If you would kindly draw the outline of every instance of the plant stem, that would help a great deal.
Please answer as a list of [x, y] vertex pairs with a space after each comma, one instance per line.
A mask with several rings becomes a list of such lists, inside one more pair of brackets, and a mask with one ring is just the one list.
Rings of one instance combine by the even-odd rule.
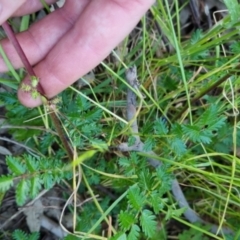
[[[19, 43], [12, 29], [6, 20], [2, 25], [3, 28], [10, 42], [11, 42], [20, 58], [27, 71], [30, 76], [36, 76], [33, 69], [28, 60]], [[39, 85], [38, 83], [37, 90], [43, 97], [44, 95], [44, 91], [40, 83]]]
[[61, 126], [61, 124], [58, 118], [57, 117], [55, 112], [53, 111], [54, 112], [50, 112], [50, 116], [55, 127], [59, 137], [62, 142], [67, 153], [68, 157], [70, 161], [73, 160], [73, 151], [70, 146], [65, 136], [65, 134]]
[[[5, 21], [2, 25], [2, 26], [9, 40], [12, 44], [20, 58], [28, 73], [32, 78], [34, 76], [37, 77], [33, 69], [26, 56], [19, 43], [10, 25], [6, 22]], [[51, 113], [50, 111], [50, 116], [53, 123], [60, 139], [67, 153], [68, 157], [70, 161], [73, 159], [73, 152], [70, 146], [65, 137], [65, 134], [62, 128], [61, 123], [57, 117], [56, 113], [53, 110]], [[37, 84], [36, 89], [40, 95], [49, 100], [45, 95], [45, 94], [40, 82]]]

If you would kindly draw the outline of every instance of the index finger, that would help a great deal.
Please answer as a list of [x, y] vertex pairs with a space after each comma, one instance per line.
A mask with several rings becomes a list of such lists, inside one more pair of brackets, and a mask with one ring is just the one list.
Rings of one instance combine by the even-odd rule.
[[26, 0], [1, 0], [0, 5], [0, 26], [4, 22], [10, 17], [18, 10], [18, 8], [22, 6]]
[[[34, 67], [34, 71], [39, 78], [45, 94], [49, 99], [56, 95], [74, 82], [80, 77], [88, 72], [99, 64], [111, 51], [128, 34], [137, 23], [143, 15], [154, 2], [154, 0], [100, 0], [96, 1], [90, 1], [89, 3], [73, 27], [66, 33], [52, 49], [45, 58]], [[34, 107], [42, 104], [40, 99], [33, 99], [30, 94], [19, 90], [18, 95], [19, 99], [25, 106]], [[29, 78], [24, 80], [29, 82]]]

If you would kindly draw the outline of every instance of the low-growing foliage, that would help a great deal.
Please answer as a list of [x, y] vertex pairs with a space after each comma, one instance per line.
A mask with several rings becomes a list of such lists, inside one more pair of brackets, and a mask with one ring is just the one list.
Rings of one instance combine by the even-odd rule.
[[[71, 205], [68, 209], [73, 212], [76, 223], [73, 235], [66, 236], [65, 240], [88, 239], [134, 240], [141, 239], [167, 239], [169, 221], [174, 219], [187, 226], [175, 239], [234, 239], [234, 232], [238, 231], [240, 203], [238, 193], [240, 184], [239, 145], [240, 139], [238, 119], [239, 91], [239, 71], [238, 62], [240, 51], [237, 14], [223, 18], [218, 24], [207, 31], [197, 30], [193, 31], [190, 38], [182, 41], [178, 22], [173, 24], [181, 10], [177, 6], [173, 15], [167, 9], [167, 1], [158, 1], [151, 11], [151, 16], [147, 15], [133, 34], [141, 36], [136, 41], [131, 36], [122, 43], [129, 54], [122, 56], [121, 62], [115, 62], [107, 59], [96, 69], [95, 77], [97, 81], [79, 91], [77, 83], [60, 94], [58, 103], [53, 105], [64, 130], [67, 141], [74, 151], [76, 158], [73, 163], [67, 161], [64, 146], [55, 131], [54, 126], [49, 118], [49, 110], [44, 106], [32, 109], [25, 108], [17, 100], [16, 90], [0, 93], [0, 103], [5, 105], [5, 115], [11, 136], [17, 143], [21, 142], [26, 151], [18, 156], [6, 156], [6, 162], [8, 173], [0, 176], [0, 192], [4, 193], [13, 187], [16, 194], [16, 203], [21, 206], [38, 195], [42, 189], [50, 189], [56, 184], [73, 183], [78, 175], [83, 177], [77, 192], [84, 199], [91, 199], [75, 211]], [[134, 64], [138, 70], [138, 79], [141, 84], [138, 95], [141, 108], [136, 113], [138, 133], [131, 130], [132, 121], [127, 125], [126, 116], [126, 98], [127, 86], [124, 66], [129, 66]], [[173, 182], [178, 179], [189, 205], [180, 207], [171, 193]], [[202, 225], [190, 223], [183, 216], [191, 206], [202, 219]], [[139, 138], [143, 144], [141, 151], [129, 151], [121, 152], [117, 147], [123, 142], [130, 148], [136, 145]], [[17, 230], [12, 235], [13, 239], [38, 239], [38, 235], [31, 235]], [[161, 47], [159, 39], [167, 37], [167, 46], [174, 48], [172, 52], [163, 52], [160, 58], [158, 52]], [[80, 158], [91, 151], [95, 152], [90, 157]], [[162, 29], [161, 35], [154, 26], [158, 24]], [[154, 159], [158, 165], [153, 165], [149, 159]], [[226, 4], [230, 11], [235, 11], [230, 5]], [[77, 165], [81, 165], [80, 170], [76, 173]], [[215, 233], [210, 232], [214, 223]]]
[[39, 233], [36, 232], [31, 234], [28, 234], [20, 230], [15, 230], [12, 235], [13, 240], [38, 240], [39, 238]]

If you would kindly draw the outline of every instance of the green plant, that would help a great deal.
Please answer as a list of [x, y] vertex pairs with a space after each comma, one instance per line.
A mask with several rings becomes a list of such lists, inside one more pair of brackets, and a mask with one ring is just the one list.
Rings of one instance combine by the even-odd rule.
[[39, 238], [39, 233], [34, 233], [28, 234], [20, 230], [15, 230], [12, 235], [13, 240], [38, 240]]
[[[187, 230], [182, 231], [184, 232], [180, 234], [179, 233], [178, 239], [181, 240], [189, 239], [198, 240], [208, 240], [209, 238], [205, 236], [204, 235], [203, 233], [199, 231], [194, 228], [191, 228]], [[196, 226], [203, 228], [204, 228], [204, 229], [209, 231], [210, 229], [210, 227], [208, 226], [203, 226], [200, 224], [196, 224]]]
[[[57, 104], [55, 113], [64, 129], [63, 138], [59, 139], [45, 105], [35, 109], [28, 109], [20, 105], [17, 99], [15, 89], [10, 93], [1, 93], [0, 100], [5, 106], [7, 119], [11, 134], [16, 141], [23, 142], [25, 148], [28, 152], [20, 156], [8, 156], [6, 161], [9, 171], [8, 175], [0, 176], [0, 190], [5, 193], [12, 185], [16, 186], [16, 200], [19, 205], [23, 205], [29, 197], [34, 198], [42, 188], [48, 189], [57, 183], [63, 184], [65, 180], [73, 179], [73, 192], [89, 200], [80, 210], [76, 208], [76, 203], [68, 209], [73, 213], [76, 224], [73, 235], [69, 235], [64, 239], [158, 239], [157, 235], [167, 227], [169, 219], [173, 218], [189, 227], [179, 235], [179, 239], [236, 239], [238, 228], [240, 203], [238, 195], [240, 184], [239, 180], [240, 174], [238, 149], [240, 139], [238, 118], [239, 94], [239, 66], [238, 62], [240, 51], [237, 15], [227, 16], [207, 32], [198, 30], [193, 32], [190, 39], [182, 41], [180, 25], [178, 21], [180, 9], [177, 1], [172, 5], [168, 5], [167, 1], [159, 1], [151, 10], [152, 15], [145, 17], [139, 25], [140, 32], [135, 33], [139, 38], [130, 37], [117, 49], [120, 62], [106, 60], [96, 69], [95, 78], [99, 80], [79, 90], [77, 84], [60, 94], [61, 102]], [[133, 78], [136, 83], [131, 84], [125, 76], [125, 67], [133, 64], [134, 62], [139, 74]], [[160, 59], [157, 54], [160, 47], [158, 39], [167, 37], [167, 46], [173, 46], [174, 52], [165, 52]], [[76, 155], [73, 162], [66, 162], [64, 138]], [[173, 191], [173, 183], [181, 183], [183, 196]], [[128, 112], [129, 102], [127, 98], [131, 88], [132, 112]], [[78, 176], [82, 176], [82, 181], [78, 189], [76, 182]], [[154, 24], [161, 26], [161, 35], [157, 31]], [[15, 77], [21, 78], [20, 70]], [[36, 87], [34, 81], [30, 90]], [[128, 48], [128, 54], [123, 55]], [[197, 220], [201, 225], [195, 224]], [[118, 87], [110, 88], [109, 85]]]
[[25, 204], [29, 197], [34, 198], [38, 195], [43, 186], [45, 190], [53, 187], [57, 183], [64, 179], [69, 179], [73, 175], [66, 170], [64, 172], [64, 166], [63, 162], [53, 158], [35, 158], [30, 155], [24, 155], [21, 157], [16, 157], [8, 156], [6, 160], [7, 165], [10, 172], [8, 175], [0, 177], [1, 191], [8, 191], [15, 181], [16, 191], [16, 201], [19, 206]]

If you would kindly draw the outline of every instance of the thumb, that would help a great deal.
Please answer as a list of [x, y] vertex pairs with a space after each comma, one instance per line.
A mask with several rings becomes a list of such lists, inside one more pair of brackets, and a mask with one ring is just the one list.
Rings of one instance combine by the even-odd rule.
[[16, 10], [25, 2], [27, 1], [25, 0], [1, 0], [0, 5], [0, 25], [4, 22], [10, 17], [11, 17]]

